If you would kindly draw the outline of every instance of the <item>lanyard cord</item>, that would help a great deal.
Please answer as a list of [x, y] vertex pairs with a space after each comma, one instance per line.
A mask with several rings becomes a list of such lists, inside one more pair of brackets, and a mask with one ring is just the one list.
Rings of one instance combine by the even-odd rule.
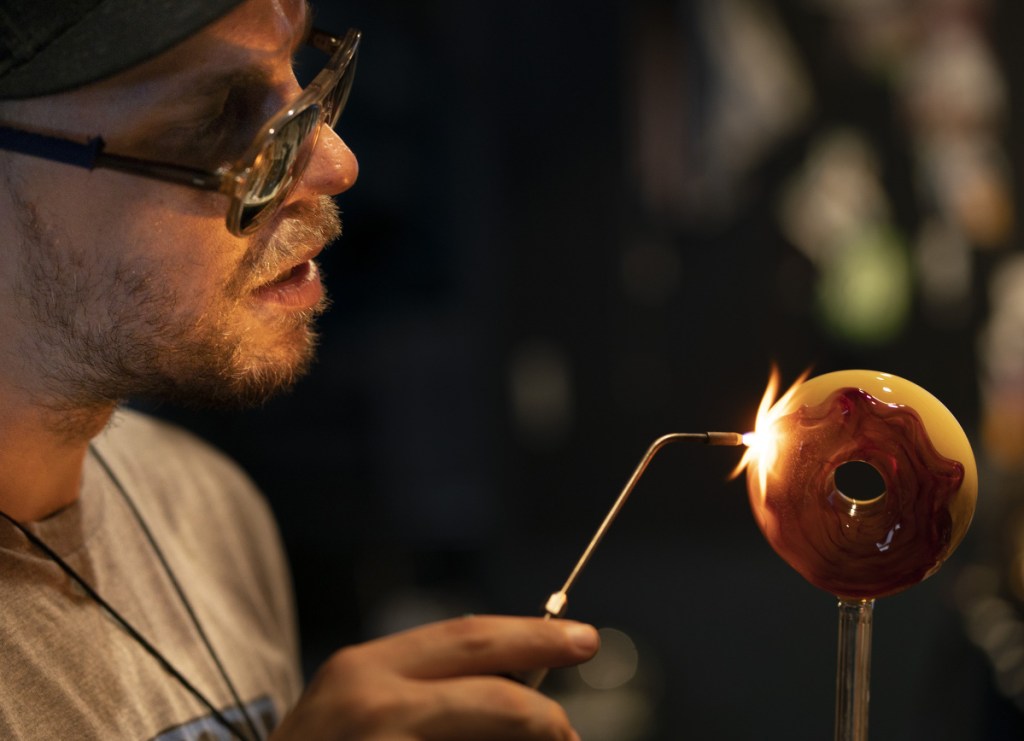
[[243, 715], [253, 738], [243, 735], [205, 695], [194, 685], [146, 638], [117, 611], [60, 556], [33, 532], [1, 510], [0, 515], [14, 526], [36, 547], [55, 563], [96, 603], [157, 661], [159, 665], [190, 693], [233, 735], [241, 741], [258, 741], [261, 737], [252, 718], [240, 698], [220, 659], [151, 531], [127, 491], [106, 461], [91, 444], [90, 450], [126, 503], [142, 530], [182, 603], [213, 662], [229, 690], [233, 700]]

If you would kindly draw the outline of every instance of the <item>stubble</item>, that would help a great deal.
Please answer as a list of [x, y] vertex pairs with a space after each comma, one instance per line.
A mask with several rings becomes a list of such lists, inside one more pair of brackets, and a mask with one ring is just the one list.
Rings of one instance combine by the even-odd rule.
[[328, 197], [292, 205], [263, 239], [255, 239], [234, 273], [213, 290], [217, 300], [199, 308], [188, 304], [195, 296], [181, 295], [182, 287], [163, 279], [160, 261], [133, 259], [108, 248], [102, 258], [87, 252], [42, 217], [32, 204], [22, 201], [14, 188], [9, 190], [21, 222], [20, 280], [15, 301], [21, 324], [32, 328], [22, 338], [18, 361], [34, 375], [28, 389], [36, 401], [54, 412], [70, 434], [96, 411], [133, 397], [197, 406], [248, 406], [259, 404], [294, 384], [310, 367], [316, 344], [315, 317], [326, 309], [326, 301], [307, 311], [277, 313], [271, 321], [246, 309], [253, 288], [314, 245], [327, 244], [341, 232], [336, 204]]

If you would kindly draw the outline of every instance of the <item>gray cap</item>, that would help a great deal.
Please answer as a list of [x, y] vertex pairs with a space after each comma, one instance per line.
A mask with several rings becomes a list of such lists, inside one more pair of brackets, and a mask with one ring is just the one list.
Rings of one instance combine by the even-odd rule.
[[66, 91], [108, 77], [153, 57], [195, 33], [239, 4], [243, 0], [0, 0], [0, 99], [27, 98]]

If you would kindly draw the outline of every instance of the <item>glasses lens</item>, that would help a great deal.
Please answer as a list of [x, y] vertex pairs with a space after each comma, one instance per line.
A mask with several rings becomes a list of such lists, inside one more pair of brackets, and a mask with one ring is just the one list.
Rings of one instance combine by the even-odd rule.
[[311, 136], [318, 128], [320, 112], [319, 106], [313, 104], [288, 120], [275, 132], [268, 136], [266, 144], [256, 159], [248, 177], [245, 190], [241, 197], [240, 227], [243, 232], [257, 225], [261, 215], [272, 211], [279, 201], [287, 196], [297, 174], [303, 170], [312, 150], [315, 137]]
[[320, 125], [335, 126], [347, 102], [351, 88], [360, 33], [351, 29], [340, 44], [333, 36], [314, 30], [310, 43], [324, 51], [334, 50], [331, 60], [305, 91], [298, 113], [280, 114], [286, 120], [275, 129], [266, 129], [261, 147], [254, 158], [248, 159], [253, 165], [244, 168], [245, 176], [235, 193], [235, 198], [228, 215], [228, 226], [235, 234], [243, 234], [257, 228], [288, 196], [296, 180], [300, 177], [312, 155]]
[[327, 92], [323, 103], [325, 114], [325, 122], [332, 128], [336, 125], [347, 102], [350, 93], [355, 72], [356, 57], [353, 56], [332, 89]]

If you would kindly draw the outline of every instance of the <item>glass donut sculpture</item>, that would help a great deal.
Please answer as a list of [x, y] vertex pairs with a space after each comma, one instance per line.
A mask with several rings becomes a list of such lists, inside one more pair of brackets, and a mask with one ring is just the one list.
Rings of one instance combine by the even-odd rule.
[[[824, 374], [794, 386], [772, 405], [777, 379], [774, 373], [744, 459], [751, 507], [759, 528], [775, 551], [811, 584], [838, 597], [839, 634], [836, 677], [835, 741], [867, 741], [870, 688], [870, 652], [874, 599], [900, 592], [934, 574], [964, 538], [975, 509], [978, 486], [976, 463], [965, 432], [947, 408], [923, 388], [891, 374], [865, 370], [849, 370]], [[881, 491], [845, 493], [837, 483], [837, 473], [848, 464], [869, 465], [881, 480]]]
[[[748, 495], [757, 524], [775, 551], [810, 583], [844, 600], [868, 600], [900, 592], [933, 574], [963, 539], [974, 513], [978, 484], [976, 464], [966, 434], [946, 406], [918, 385], [890, 374], [865, 370], [848, 370], [820, 375], [792, 388], [758, 422], [747, 472]], [[877, 471], [884, 485], [884, 493], [867, 500], [848, 497], [836, 485], [836, 470], [850, 461], [869, 464]]]

